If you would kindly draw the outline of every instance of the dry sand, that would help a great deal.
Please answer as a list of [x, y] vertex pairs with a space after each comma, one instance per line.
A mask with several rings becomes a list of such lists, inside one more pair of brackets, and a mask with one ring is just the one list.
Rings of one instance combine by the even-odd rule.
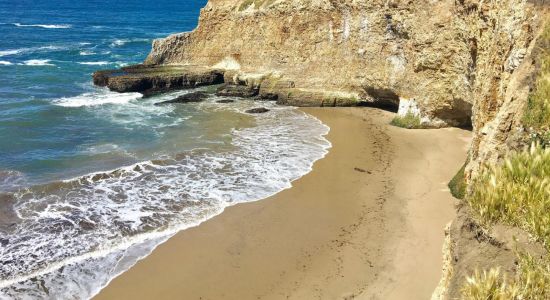
[[387, 125], [393, 114], [370, 108], [352, 108], [326, 109], [312, 108], [305, 111], [316, 116], [332, 128], [328, 138], [334, 145], [329, 154], [315, 164], [312, 172], [293, 183], [293, 187], [265, 200], [230, 207], [222, 214], [194, 228], [183, 231], [155, 250], [151, 255], [117, 278], [95, 298], [101, 299], [352, 299], [429, 299], [441, 276], [443, 233], [445, 225], [454, 217], [454, 201], [445, 185], [465, 161], [470, 132], [458, 129], [424, 130], [405, 130]]

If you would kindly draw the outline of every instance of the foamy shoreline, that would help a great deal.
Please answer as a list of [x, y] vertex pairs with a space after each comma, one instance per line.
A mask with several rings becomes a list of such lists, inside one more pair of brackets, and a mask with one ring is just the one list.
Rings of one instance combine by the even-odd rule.
[[[158, 243], [139, 250], [140, 246], [145, 242], [157, 239], [161, 242], [170, 236], [182, 230], [197, 226], [201, 223], [219, 214], [227, 207], [242, 202], [257, 201], [271, 196], [291, 186], [290, 181], [295, 180], [311, 170], [311, 164], [326, 154], [326, 148], [330, 147], [330, 143], [323, 139], [323, 135], [328, 132], [328, 128], [319, 121], [291, 108], [274, 109], [272, 118], [277, 118], [279, 123], [283, 121], [289, 124], [279, 124], [283, 134], [289, 130], [296, 134], [302, 130], [303, 137], [298, 134], [292, 138], [292, 134], [284, 138], [281, 145], [290, 153], [303, 147], [298, 144], [310, 139], [310, 144], [302, 146], [314, 152], [302, 151], [303, 155], [297, 155], [301, 160], [290, 168], [279, 164], [284, 162], [277, 159], [274, 165], [259, 164], [267, 167], [274, 168], [273, 175], [277, 175], [280, 182], [273, 182], [272, 186], [265, 186], [269, 178], [261, 179], [262, 175], [258, 174], [260, 181], [256, 182], [258, 178], [247, 181], [242, 178], [238, 182], [254, 184], [249, 191], [234, 191], [234, 200], [230, 202], [220, 202], [214, 206], [198, 212], [197, 218], [186, 220], [187, 211], [182, 212], [182, 220], [161, 230], [127, 237], [125, 241], [114, 246], [108, 243], [93, 251], [72, 257], [52, 262], [47, 267], [25, 275], [2, 281], [2, 287], [11, 287], [14, 283], [21, 290], [30, 289], [26, 293], [41, 295], [39, 291], [32, 291], [32, 283], [28, 284], [22, 281], [38, 276], [47, 283], [50, 295], [62, 297], [74, 296], [81, 288], [66, 291], [70, 294], [57, 294], [61, 286], [57, 286], [55, 282], [68, 276], [73, 281], [77, 279], [81, 281], [87, 279], [85, 271], [95, 265], [106, 263], [102, 268], [114, 270], [109, 274], [99, 274], [101, 278], [105, 278], [106, 282], [97, 281], [98, 286], [90, 285], [91, 290], [82, 290], [79, 297], [86, 298], [96, 293], [99, 288], [135, 263], [127, 262], [127, 266], [121, 269], [118, 260], [126, 260], [127, 255], [140, 259], [145, 256], [156, 247]], [[102, 183], [98, 188], [104, 189], [109, 187], [101, 182], [117, 182], [121, 184], [128, 183], [134, 187], [126, 187], [127, 193], [132, 194], [135, 190], [144, 188], [141, 182], [139, 188], [131, 183], [133, 177], [138, 178], [142, 176], [137, 170], [145, 170], [165, 167], [172, 168], [170, 165], [147, 163], [142, 162], [128, 167], [106, 172], [91, 173], [86, 176], [63, 181], [63, 184], [68, 186], [79, 185], [94, 190], [94, 186]], [[255, 148], [259, 144], [254, 140], [259, 136], [272, 133], [265, 130], [267, 125], [272, 130], [277, 126], [271, 126], [269, 114], [259, 117], [260, 127], [245, 128], [240, 131], [235, 131], [235, 137], [234, 142], [242, 146], [242, 150], [251, 151], [242, 155], [261, 155], [252, 161], [250, 167], [261, 161], [264, 154], [270, 156], [268, 152], [264, 153]], [[187, 176], [192, 172], [201, 172], [200, 170], [192, 171], [185, 169], [178, 171], [180, 167], [176, 167], [176, 173], [164, 174], [159, 172], [156, 176], [168, 176], [176, 181], [169, 184], [172, 188], [186, 187], [185, 182], [179, 182], [178, 177]], [[125, 209], [138, 208], [145, 203], [134, 203], [129, 207], [114, 208], [120, 215], [125, 216]], [[214, 193], [215, 189], [203, 187], [200, 193]], [[218, 164], [217, 160], [223, 161], [223, 157], [212, 157], [214, 165]], [[153, 194], [158, 184], [154, 182], [149, 190]], [[255, 175], [252, 170], [243, 170], [244, 174]], [[222, 187], [226, 184], [217, 179], [216, 183]], [[13, 291], [7, 289], [5, 295], [13, 295]], [[265, 144], [264, 150], [276, 149]], [[264, 191], [255, 191], [251, 197], [253, 191], [263, 186]], [[61, 236], [59, 242], [64, 245], [70, 241], [64, 242]], [[20, 205], [31, 205], [28, 200]], [[301, 126], [299, 130], [291, 128], [295, 126]], [[24, 253], [36, 253], [30, 249]], [[86, 211], [97, 209], [90, 206]], [[295, 144], [287, 138], [296, 139]], [[237, 156], [230, 161], [239, 161]], [[8, 254], [4, 252], [3, 257], [9, 258]], [[307, 124], [312, 125], [309, 133]], [[138, 252], [127, 250], [137, 248]], [[196, 196], [202, 201], [204, 196]], [[41, 199], [36, 199], [37, 203], [40, 203]], [[95, 198], [94, 203], [101, 200]], [[61, 201], [55, 205], [63, 205]], [[15, 239], [10, 243], [18, 243]], [[82, 193], [78, 188], [75, 192]], [[96, 181], [95, 177], [103, 179]], [[193, 193], [193, 188], [187, 192]], [[228, 176], [225, 181], [232, 178]], [[203, 200], [208, 204], [207, 198]], [[284, 126], [290, 126], [286, 130]], [[277, 170], [284, 172], [279, 174]], [[121, 176], [126, 173], [130, 175]]]
[[[196, 227], [181, 232], [159, 247], [149, 256], [111, 282], [95, 299], [131, 298], [136, 299], [171, 299], [181, 297], [192, 299], [250, 299], [260, 297], [270, 299], [288, 298], [297, 299], [348, 297], [380, 297], [384, 299], [428, 299], [439, 282], [441, 271], [441, 250], [444, 226], [454, 215], [453, 198], [445, 187], [453, 168], [438, 169], [439, 165], [460, 166], [465, 156], [470, 133], [456, 129], [408, 131], [388, 126], [392, 114], [374, 109], [304, 109], [332, 128], [328, 138], [334, 146], [325, 158], [316, 162], [311, 172], [293, 183], [293, 187], [262, 201], [229, 207], [221, 214]], [[365, 132], [351, 139], [348, 132]]]

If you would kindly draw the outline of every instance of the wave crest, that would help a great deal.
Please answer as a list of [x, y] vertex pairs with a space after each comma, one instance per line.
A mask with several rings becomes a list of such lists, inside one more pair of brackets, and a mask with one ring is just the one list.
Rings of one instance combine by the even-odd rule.
[[[324, 137], [330, 130], [318, 120], [293, 108], [270, 107], [271, 113], [254, 117], [256, 126], [233, 130], [231, 145], [221, 150], [200, 149], [186, 152], [164, 160], [148, 161], [111, 171], [91, 174], [69, 180], [32, 188], [13, 195], [18, 200], [14, 207], [21, 220], [7, 238], [10, 242], [0, 249], [0, 258], [8, 263], [0, 272], [0, 288], [0, 296], [16, 296], [23, 293], [41, 298], [90, 298], [115, 276], [126, 270], [138, 260], [149, 254], [154, 247], [176, 232], [194, 226], [222, 212], [224, 208], [235, 204], [263, 199], [291, 186], [292, 182], [310, 171], [314, 162], [325, 155], [331, 144]], [[21, 281], [39, 275], [37, 280], [47, 287], [44, 291], [36, 288], [35, 281]], [[218, 109], [219, 105], [207, 102], [204, 109]], [[67, 290], [61, 282], [72, 282], [71, 288]], [[242, 101], [249, 108], [254, 104]]]
[[80, 62], [77, 64], [86, 65], [107, 65], [111, 63], [104, 61], [100, 61], [98, 62]]
[[47, 29], [67, 29], [72, 27], [72, 25], [66, 24], [25, 24], [17, 23], [13, 23], [11, 24], [17, 27], [37, 27]]
[[48, 59], [30, 59], [32, 60], [27, 60], [22, 63], [22, 65], [31, 66], [54, 66], [56, 65], [49, 63], [52, 61]]
[[92, 106], [108, 104], [124, 104], [130, 102], [130, 101], [139, 99], [143, 97], [143, 95], [139, 93], [123, 93], [107, 92], [103, 93], [93, 92], [91, 93], [85, 93], [81, 95], [73, 97], [63, 98], [53, 101], [54, 105], [66, 107], [77, 107]]

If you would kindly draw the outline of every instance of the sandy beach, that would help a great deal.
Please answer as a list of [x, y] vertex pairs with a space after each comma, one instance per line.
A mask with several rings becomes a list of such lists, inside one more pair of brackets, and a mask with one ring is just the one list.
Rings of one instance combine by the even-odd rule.
[[333, 145], [326, 157], [315, 163], [313, 171], [293, 183], [293, 187], [265, 200], [231, 207], [220, 215], [196, 227], [181, 232], [155, 250], [151, 255], [111, 282], [95, 299], [402, 299], [429, 299], [441, 277], [444, 228], [454, 217], [454, 201], [446, 185], [465, 160], [471, 132], [454, 128], [435, 130], [409, 130], [388, 126], [393, 114], [373, 108], [309, 108], [303, 110], [317, 117], [331, 128], [328, 138]]

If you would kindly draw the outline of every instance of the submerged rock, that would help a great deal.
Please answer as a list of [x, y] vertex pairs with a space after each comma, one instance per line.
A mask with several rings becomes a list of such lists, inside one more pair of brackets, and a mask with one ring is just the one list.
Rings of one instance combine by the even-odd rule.
[[174, 99], [153, 104], [157, 106], [158, 106], [162, 105], [180, 103], [192, 103], [201, 102], [208, 98], [209, 94], [205, 92], [192, 92], [194, 93], [190, 93], [182, 95]]
[[184, 66], [156, 66], [136, 65], [114, 70], [108, 70], [98, 71], [93, 74], [93, 81], [95, 85], [108, 87], [111, 91], [120, 92], [138, 92], [146, 94], [150, 94], [180, 89], [191, 88], [202, 86], [220, 84], [224, 82], [224, 78], [223, 71], [204, 67]]
[[220, 103], [225, 103], [223, 104], [228, 103], [233, 103], [236, 101], [232, 100], [219, 100], [215, 102]]
[[259, 91], [258, 89], [247, 87], [249, 86], [225, 84], [227, 85], [223, 85], [217, 90], [216, 95], [221, 96], [231, 97], [235, 97], [250, 98], [258, 95]]
[[270, 112], [268, 111], [270, 110], [262, 107], [260, 108], [255, 108], [247, 110], [246, 109], [246, 113], [254, 114], [258, 114]]

